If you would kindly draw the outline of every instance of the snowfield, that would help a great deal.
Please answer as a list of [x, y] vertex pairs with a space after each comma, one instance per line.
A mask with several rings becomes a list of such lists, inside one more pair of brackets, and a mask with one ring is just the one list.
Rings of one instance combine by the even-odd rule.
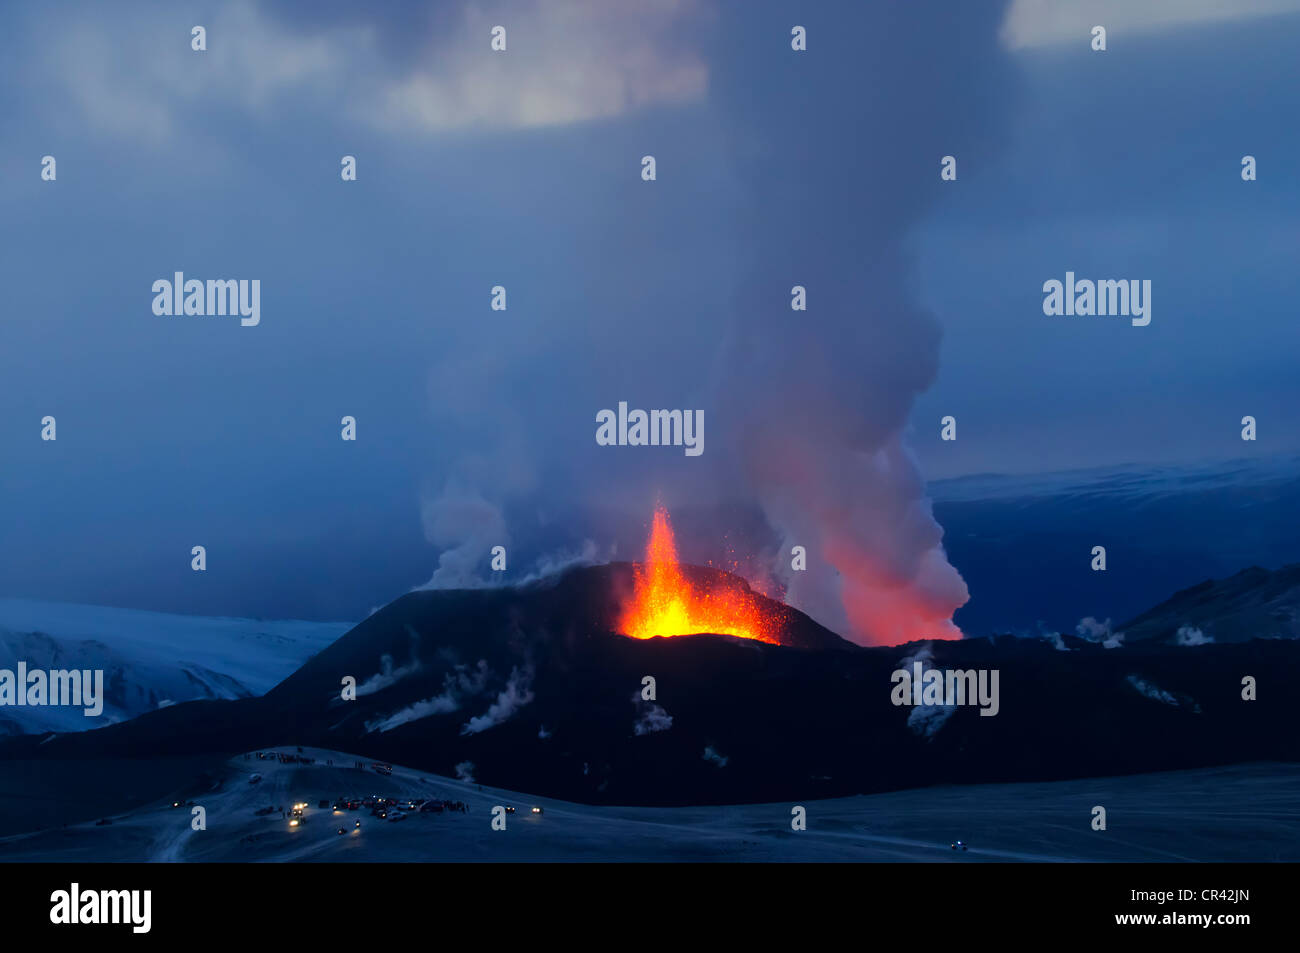
[[261, 695], [354, 626], [350, 624], [186, 616], [116, 608], [0, 598], [0, 669], [15, 670], [18, 660], [26, 661], [28, 669], [102, 669], [104, 673], [104, 712], [97, 718], [86, 717], [80, 707], [0, 707], [0, 734], [29, 734], [50, 731], [81, 731], [121, 721], [168, 704], [206, 698], [230, 699]]
[[[1268, 764], [1054, 783], [942, 787], [805, 803], [808, 830], [791, 831], [791, 804], [671, 808], [595, 807], [527, 796], [396, 767], [386, 776], [342, 753], [306, 748], [314, 764], [285, 764], [251, 754], [225, 761], [211, 791], [177, 793], [178, 808], [170, 800], [112, 817], [112, 824], [87, 823], [0, 838], [1, 861], [375, 862], [472, 861], [929, 861], [966, 863], [984, 861], [1300, 861], [1300, 765]], [[409, 813], [399, 822], [372, 817], [367, 809], [339, 812], [317, 805], [347, 795], [464, 801], [467, 812]], [[493, 806], [514, 806], [503, 831], [491, 829]], [[297, 828], [277, 811], [305, 801], [308, 805]], [[1090, 825], [1094, 804], [1107, 807], [1107, 831], [1093, 831]], [[192, 830], [193, 806], [205, 808], [207, 830]], [[956, 852], [950, 844], [959, 838], [970, 847]], [[267, 816], [254, 813], [269, 805], [278, 809]]]

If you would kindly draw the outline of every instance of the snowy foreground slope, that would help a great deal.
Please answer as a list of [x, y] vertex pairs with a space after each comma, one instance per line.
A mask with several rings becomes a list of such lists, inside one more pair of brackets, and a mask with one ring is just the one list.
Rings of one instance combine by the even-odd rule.
[[61, 731], [80, 731], [121, 721], [168, 704], [200, 699], [231, 699], [263, 694], [352, 627], [352, 623], [328, 623], [186, 616], [116, 608], [0, 598], [0, 669], [14, 670], [21, 659], [29, 669], [104, 669], [104, 712], [101, 718], [86, 718], [81, 709], [52, 707], [0, 707], [0, 735]]
[[[168, 800], [111, 817], [112, 824], [85, 823], [0, 839], [0, 861], [376, 862], [461, 861], [1001, 861], [1300, 861], [1300, 765], [1265, 764], [1051, 783], [941, 787], [859, 797], [806, 801], [807, 831], [791, 831], [791, 803], [679, 808], [599, 807], [526, 796], [398, 767], [385, 777], [343, 753], [306, 748], [315, 764], [286, 764], [239, 755], [204, 777], [205, 790], [179, 789]], [[320, 799], [373, 796], [464, 801], [467, 812], [407, 813], [400, 822], [371, 816], [368, 810], [337, 812], [317, 807]], [[258, 808], [309, 803], [297, 828], [277, 812], [258, 817]], [[191, 830], [192, 804], [171, 807], [173, 797], [205, 808], [207, 830]], [[513, 806], [505, 831], [491, 829], [492, 807]], [[1097, 804], [1108, 808], [1108, 830], [1091, 830], [1091, 810]], [[949, 846], [957, 838], [970, 845], [964, 853]]]

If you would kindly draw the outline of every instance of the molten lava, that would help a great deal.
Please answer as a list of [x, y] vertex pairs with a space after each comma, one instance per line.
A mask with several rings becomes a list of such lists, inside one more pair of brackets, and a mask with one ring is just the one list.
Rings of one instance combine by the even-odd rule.
[[673, 533], [666, 508], [659, 505], [656, 509], [644, 564], [637, 565], [634, 596], [620, 622], [620, 631], [634, 638], [643, 639], [705, 633], [732, 635], [776, 644], [779, 621], [744, 584], [709, 586], [695, 585], [685, 577], [678, 561]]

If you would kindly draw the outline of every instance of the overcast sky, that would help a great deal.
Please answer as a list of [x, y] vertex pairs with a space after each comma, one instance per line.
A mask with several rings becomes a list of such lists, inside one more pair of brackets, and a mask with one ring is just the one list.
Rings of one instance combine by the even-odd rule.
[[[1069, 469], [1107, 463], [1201, 461], [1299, 450], [1296, 303], [1300, 290], [1300, 84], [1294, 82], [1300, 0], [1070, 3], [825, 4], [678, 0], [359, 4], [251, 2], [223, 4], [6, 4], [0, 15], [0, 271], [6, 294], [0, 337], [0, 488], [6, 504], [0, 566], [2, 594], [204, 611], [328, 614], [335, 603], [317, 590], [332, 573], [390, 577], [393, 594], [426, 581], [443, 550], [482, 544], [474, 529], [530, 541], [574, 507], [760, 501], [780, 535], [822, 533], [850, 496], [910, 527], [925, 509], [922, 477]], [[595, 412], [618, 404], [706, 410], [706, 454], [596, 447]], [[261, 279], [261, 323], [153, 315], [151, 283], [178, 270], [188, 277]], [[1042, 282], [1078, 276], [1152, 280], [1152, 322], [1044, 316]], [[881, 559], [938, 606], [955, 598], [924, 526]], [[628, 555], [629, 542], [595, 520], [554, 536]], [[834, 484], [845, 459], [874, 453], [868, 490]], [[819, 460], [811, 475], [771, 471], [786, 445]], [[196, 541], [209, 545], [212, 575], [196, 581], [187, 554]], [[866, 547], [887, 531], [864, 515], [856, 533]], [[1259, 445], [1242, 445], [1239, 419], [1259, 418]], [[789, 288], [809, 285], [809, 311], [790, 312]], [[958, 181], [940, 182], [939, 158], [957, 156]], [[507, 25], [508, 52], [490, 52], [490, 29]], [[490, 287], [508, 287], [508, 311], [489, 310]], [[939, 441], [940, 417], [957, 417], [958, 441]], [[342, 415], [358, 418], [357, 443], [339, 440]], [[1240, 180], [1242, 155], [1258, 157], [1259, 181]], [[789, 50], [794, 23], [808, 27], [808, 51]], [[357, 156], [357, 182], [339, 179], [342, 155]], [[642, 155], [657, 156], [658, 181], [640, 180]], [[1107, 52], [1089, 49], [1093, 25], [1107, 25]], [[57, 442], [39, 440], [43, 416], [58, 418]], [[206, 26], [207, 52], [190, 50], [193, 25]], [[57, 158], [57, 181], [41, 181], [42, 156]], [[791, 498], [806, 477], [818, 506]]]

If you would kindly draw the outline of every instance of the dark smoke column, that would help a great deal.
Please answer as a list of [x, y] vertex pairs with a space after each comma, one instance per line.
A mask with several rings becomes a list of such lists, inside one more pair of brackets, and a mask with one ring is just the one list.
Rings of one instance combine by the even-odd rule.
[[[832, 4], [749, 3], [724, 6], [711, 56], [710, 103], [727, 134], [740, 189], [736, 237], [743, 263], [720, 384], [718, 438], [731, 440], [744, 480], [786, 542], [781, 565], [788, 571], [790, 545], [807, 546], [808, 571], [787, 573], [789, 602], [864, 645], [960, 636], [950, 617], [969, 598], [965, 583], [946, 557], [919, 471], [902, 440], [914, 399], [936, 378], [941, 332], [936, 318], [913, 302], [905, 241], [930, 204], [960, 185], [960, 176], [996, 149], [1010, 73], [996, 39], [1004, 8], [1002, 2], [890, 2]], [[958, 158], [959, 182], [940, 182], [940, 159], [950, 153]], [[797, 23], [808, 28], [808, 51], [790, 50], [790, 29]], [[791, 311], [791, 288], [807, 287], [807, 311]]]

